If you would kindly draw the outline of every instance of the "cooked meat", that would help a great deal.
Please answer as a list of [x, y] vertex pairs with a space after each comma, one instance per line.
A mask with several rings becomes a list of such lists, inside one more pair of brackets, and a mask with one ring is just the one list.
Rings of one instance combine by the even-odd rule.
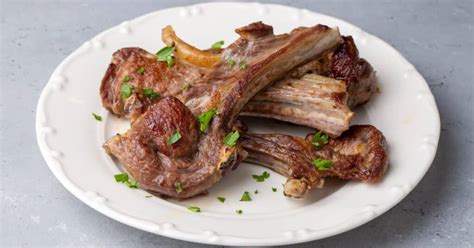
[[345, 82], [349, 96], [348, 101], [348, 105], [351, 109], [358, 105], [362, 104], [368, 101], [375, 92], [377, 87], [376, 88], [375, 72], [370, 64], [365, 59], [359, 58], [358, 50], [351, 36], [343, 36], [343, 41], [336, 50], [330, 51], [321, 57], [311, 61], [299, 67], [292, 72], [292, 77], [299, 78], [308, 73], [313, 73], [341, 80]]
[[[349, 128], [353, 113], [349, 110], [356, 106], [367, 102], [374, 93], [376, 89], [375, 72], [368, 62], [358, 57], [358, 51], [351, 37], [343, 37], [344, 42], [334, 51], [329, 52], [323, 56], [295, 69], [292, 73], [290, 78], [278, 82], [259, 94], [250, 101], [242, 111], [241, 115], [273, 118], [306, 126], [321, 130], [333, 137], [337, 137]], [[317, 74], [337, 79], [333, 81], [313, 76]]]
[[[295, 67], [338, 45], [341, 40], [338, 30], [319, 25], [308, 28], [297, 28], [289, 34], [274, 36], [272, 27], [261, 23], [254, 23], [237, 30], [241, 37], [223, 51], [222, 60], [191, 87], [180, 94], [174, 94], [175, 87], [179, 84], [178, 80], [168, 83], [165, 76], [159, 75], [164, 67], [144, 67], [146, 73], [148, 68], [156, 81], [149, 85], [167, 97], [152, 103], [142, 115], [131, 114], [130, 108], [123, 108], [130, 97], [135, 96], [135, 100], [141, 103], [143, 89], [139, 87], [153, 81], [149, 79], [139, 79], [148, 75], [132, 74], [145, 62], [137, 58], [131, 59], [138, 50], [134, 49], [125, 61], [128, 69], [114, 65], [110, 76], [106, 76], [100, 91], [107, 108], [121, 116], [126, 115], [134, 121], [130, 130], [125, 134], [113, 136], [104, 146], [107, 152], [119, 160], [136, 180], [142, 188], [177, 198], [189, 198], [205, 191], [214, 184], [231, 168], [237, 165], [243, 154], [239, 146], [231, 146], [224, 144], [223, 140], [227, 133], [231, 131], [242, 108], [255, 94], [273, 82], [283, 77]], [[205, 133], [200, 133], [194, 116], [216, 107], [219, 114], [215, 116]], [[133, 93], [130, 93], [124, 104], [117, 89], [125, 76], [129, 76], [127, 83], [133, 86]], [[226, 62], [230, 59], [245, 63], [245, 67], [233, 67]], [[183, 70], [178, 67], [167, 72], [169, 76], [175, 76]], [[180, 76], [184, 79], [189, 78], [187, 74]], [[178, 132], [182, 139], [175, 139]], [[134, 102], [131, 106], [137, 106]]]
[[[247, 161], [263, 165], [288, 178], [284, 186], [285, 195], [301, 199], [313, 187], [322, 187], [324, 177], [335, 177], [343, 179], [356, 180], [367, 182], [374, 182], [381, 179], [388, 167], [387, 145], [383, 134], [373, 126], [367, 125], [359, 126], [353, 126], [336, 139], [332, 139], [318, 150], [312, 143], [313, 134], [309, 134], [306, 139], [280, 134], [242, 134], [241, 143], [242, 147], [248, 152]], [[323, 167], [319, 169], [312, 162], [317, 159], [332, 161], [332, 165], [325, 171]]]
[[333, 137], [337, 137], [349, 128], [354, 113], [348, 108], [347, 104], [348, 94], [346, 88], [346, 84], [342, 81], [333, 79], [315, 74], [307, 74], [300, 79], [289, 78], [279, 81], [269, 88], [255, 96], [245, 107], [241, 115], [265, 117], [272, 118], [312, 127], [323, 131], [327, 134]]
[[[337, 137], [344, 131], [348, 129], [353, 114], [346, 106], [353, 107], [368, 100], [375, 90], [375, 78], [373, 68], [364, 60], [359, 58], [357, 50], [351, 37], [343, 37], [344, 43], [338, 46], [337, 50], [331, 49], [323, 55], [293, 70], [290, 77], [261, 92], [242, 110], [242, 115], [266, 117], [282, 120], [322, 130], [333, 137]], [[163, 32], [163, 39], [167, 44], [176, 46], [177, 64], [169, 69], [165, 63], [158, 62], [155, 56], [139, 48], [124, 48], [115, 53], [101, 87], [101, 95], [104, 106], [119, 116], [125, 116], [133, 121], [144, 112], [153, 101], [143, 95], [143, 88], [150, 88], [164, 96], [172, 95], [178, 98], [190, 108], [192, 112], [196, 114], [207, 108], [206, 104], [209, 100], [209, 95], [205, 92], [209, 90], [209, 82], [203, 79], [205, 75], [212, 74], [210, 67], [215, 65], [216, 58], [223, 60], [229, 59], [228, 53], [233, 49], [246, 49], [235, 45], [219, 51], [202, 51], [185, 43], [177, 37], [171, 27], [166, 27]], [[125, 99], [120, 96], [120, 90], [123, 79], [127, 76], [133, 79], [127, 82], [135, 88], [132, 97]], [[308, 73], [316, 73], [330, 77], [340, 78], [340, 81], [324, 79], [316, 80], [317, 76], [309, 75], [302, 79], [296, 79]], [[236, 63], [245, 62], [245, 58], [234, 57], [229, 60]], [[136, 72], [139, 67], [144, 67], [144, 74]], [[238, 70], [239, 66], [235, 65], [231, 69]], [[308, 92], [307, 87], [313, 89]], [[346, 84], [343, 88], [341, 83]]]

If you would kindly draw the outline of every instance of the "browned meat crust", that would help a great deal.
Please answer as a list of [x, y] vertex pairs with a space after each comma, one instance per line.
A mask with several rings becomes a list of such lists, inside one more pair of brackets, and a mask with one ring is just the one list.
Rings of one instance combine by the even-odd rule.
[[[322, 187], [323, 177], [336, 177], [351, 180], [360, 180], [366, 182], [376, 182], [382, 178], [388, 167], [387, 145], [383, 134], [373, 126], [366, 125], [353, 126], [346, 132], [336, 139], [332, 139], [318, 151], [312, 144], [311, 139], [314, 134], [309, 134], [306, 139], [280, 134], [246, 134], [242, 136], [241, 145], [248, 153], [247, 161], [263, 165], [288, 178], [285, 188], [285, 194], [292, 197], [301, 198], [313, 187]], [[316, 159], [331, 160], [333, 165], [327, 170], [318, 170], [311, 162]]]
[[[263, 24], [254, 24], [237, 30], [245, 34], [223, 52], [223, 60], [182, 95], [173, 91], [180, 82], [177, 77], [183, 69], [177, 64], [175, 69], [167, 70], [163, 75], [164, 65], [149, 65], [149, 69], [152, 74], [148, 77], [132, 74], [146, 62], [132, 56], [141, 52], [136, 49], [120, 56], [126, 60], [114, 60], [112, 64], [131, 63], [119, 70], [116, 68], [105, 77], [101, 88], [104, 105], [118, 115], [125, 115], [134, 121], [130, 130], [122, 135], [117, 135], [107, 141], [104, 147], [108, 153], [118, 159], [143, 188], [176, 198], [187, 198], [200, 194], [216, 183], [229, 169], [235, 167], [244, 154], [238, 146], [231, 147], [223, 143], [224, 136], [236, 125], [236, 119], [242, 108], [255, 94], [273, 82], [283, 77], [296, 66], [306, 62], [339, 44], [341, 38], [338, 31], [321, 25], [294, 30], [289, 34], [274, 36], [271, 27]], [[129, 99], [135, 97], [139, 100], [144, 86], [152, 87], [166, 97], [150, 105], [143, 115], [135, 115], [133, 111], [123, 107], [127, 106]], [[206, 133], [199, 134], [194, 116], [215, 106], [219, 113], [212, 121]], [[133, 94], [123, 104], [118, 90], [125, 75], [134, 78], [125, 81], [133, 86]], [[245, 61], [247, 68], [230, 67], [226, 62], [230, 57], [238, 61]], [[175, 143], [169, 143], [170, 133], [180, 132], [182, 138]], [[177, 82], [165, 82], [169, 76]]]

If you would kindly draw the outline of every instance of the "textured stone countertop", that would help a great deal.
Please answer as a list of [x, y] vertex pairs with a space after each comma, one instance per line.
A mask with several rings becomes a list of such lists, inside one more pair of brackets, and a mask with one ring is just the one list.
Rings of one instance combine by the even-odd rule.
[[[18, 1], [0, 0], [0, 75], [1, 85], [0, 96], [1, 234], [1, 247], [206, 247], [202, 245], [170, 239], [128, 227], [104, 216], [82, 203], [62, 187], [47, 167], [38, 149], [34, 129], [36, 104], [40, 93], [54, 69], [67, 55], [96, 34], [123, 21], [163, 8], [193, 4], [199, 1], [165, 0], [161, 1], [89, 0], [77, 1]], [[457, 1], [384, 1], [373, 0], [351, 1], [347, 0], [299, 1], [273, 1], [273, 2], [311, 10], [340, 18], [352, 23], [390, 43], [411, 61], [428, 82], [435, 97], [441, 114], [442, 128], [438, 151], [433, 165], [419, 185], [398, 205], [378, 218], [358, 228], [339, 235], [299, 246], [308, 247], [472, 247], [474, 243], [474, 136], [474, 102], [473, 98], [474, 70], [474, 4], [473, 0]]]

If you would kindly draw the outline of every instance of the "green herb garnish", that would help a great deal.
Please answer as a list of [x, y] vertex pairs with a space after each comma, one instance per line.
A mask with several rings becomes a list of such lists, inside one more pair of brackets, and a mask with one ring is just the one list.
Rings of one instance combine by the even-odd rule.
[[320, 149], [323, 145], [328, 143], [328, 139], [329, 139], [328, 135], [322, 132], [323, 131], [319, 131], [313, 135], [311, 143], [317, 148], [315, 149]]
[[122, 83], [121, 88], [121, 95], [125, 98], [127, 98], [131, 96], [133, 90], [133, 86], [127, 83]]
[[102, 117], [101, 116], [94, 113], [92, 113], [92, 114], [95, 119], [96, 120], [100, 122], [101, 120], [102, 122]]
[[131, 77], [127, 75], [123, 78], [122, 82], [125, 83], [130, 81], [131, 79], [132, 81], [132, 77]]
[[140, 67], [135, 71], [138, 73], [143, 75], [145, 71], [145, 69], [142, 65], [142, 67]]
[[158, 99], [160, 96], [160, 94], [156, 92], [151, 88], [143, 88], [143, 95], [148, 98], [153, 99], [151, 100]]
[[255, 189], [254, 194], [258, 194], [258, 190], [256, 190]]
[[224, 144], [225, 144], [231, 147], [235, 146], [237, 140], [239, 139], [240, 135], [238, 131], [233, 131], [235, 132], [229, 132], [224, 138]]
[[168, 67], [172, 67], [174, 64], [174, 47], [170, 47], [166, 46], [158, 51], [156, 54], [157, 60], [160, 61], [164, 61], [167, 63]]
[[239, 64], [239, 68], [242, 70], [244, 70], [249, 66], [244, 62], [240, 62]]
[[180, 182], [176, 182], [175, 185], [175, 189], [177, 193], [181, 193], [183, 190]]
[[124, 183], [125, 184], [130, 188], [138, 188], [138, 185], [137, 181], [134, 180], [130, 180], [130, 179], [127, 173], [121, 173], [123, 174], [118, 174], [114, 175], [116, 182]]
[[224, 45], [224, 41], [222, 40], [220, 41], [218, 41], [214, 43], [211, 47], [213, 49], [219, 49]]
[[272, 187], [272, 191], [275, 192], [277, 191], [277, 188]]
[[201, 212], [201, 209], [199, 207], [193, 206], [191, 206], [187, 208], [189, 210], [193, 212]]
[[249, 192], [245, 191], [242, 196], [240, 200], [241, 201], [250, 201], [252, 200], [249, 194]]
[[256, 179], [257, 182], [262, 182], [266, 179], [269, 178], [270, 174], [266, 171], [265, 171], [260, 175], [252, 175], [253, 178]]
[[236, 210], [237, 215], [238, 214], [242, 214], [243, 212], [243, 211], [239, 209], [240, 210]]
[[329, 160], [316, 159], [312, 161], [312, 163], [317, 169], [322, 171], [327, 170], [331, 167], [333, 162], [330, 160]]
[[217, 108], [213, 108], [203, 113], [202, 113], [198, 116], [198, 120], [200, 124], [200, 131], [204, 133], [207, 129], [210, 121], [217, 112]]
[[146, 195], [145, 198], [151, 198], [153, 196], [151, 195]]
[[223, 203], [225, 202], [226, 198], [222, 197], [217, 197], [218, 200]]
[[229, 58], [227, 61], [227, 64], [231, 66], [234, 66], [236, 63], [234, 60]]
[[179, 141], [181, 138], [182, 137], [179, 131], [180, 130], [176, 130], [170, 137], [168, 140], [168, 144], [173, 144]]

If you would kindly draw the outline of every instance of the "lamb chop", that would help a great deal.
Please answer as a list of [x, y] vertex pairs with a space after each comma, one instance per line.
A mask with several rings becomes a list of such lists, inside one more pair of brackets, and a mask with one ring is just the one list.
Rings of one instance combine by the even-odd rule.
[[[375, 73], [368, 62], [359, 58], [357, 49], [351, 37], [343, 37], [343, 42], [334, 50], [330, 50], [317, 58], [293, 70], [285, 80], [277, 82], [271, 87], [259, 93], [243, 110], [241, 114], [251, 116], [267, 117], [286, 121], [319, 129], [335, 138], [349, 128], [353, 113], [350, 109], [369, 100], [375, 89]], [[177, 37], [170, 26], [163, 29], [163, 39], [166, 44], [175, 47], [176, 64], [170, 68], [166, 64], [157, 61], [156, 56], [138, 48], [123, 48], [116, 52], [101, 85], [101, 95], [104, 106], [119, 116], [125, 116], [132, 121], [142, 114], [152, 102], [149, 97], [144, 96], [144, 89], [152, 90], [163, 96], [171, 95], [176, 97], [188, 106], [194, 114], [199, 113], [206, 107], [196, 95], [203, 95], [202, 90], [207, 90], [207, 85], [200, 87], [197, 83], [210, 71], [217, 61], [221, 61], [224, 53], [228, 49], [203, 51], [189, 45]], [[119, 96], [123, 78], [134, 78], [128, 82], [134, 89], [132, 96], [126, 99]], [[315, 73], [339, 79], [340, 80], [330, 80], [311, 75], [300, 78], [307, 73]], [[240, 59], [236, 57], [226, 62], [238, 63]], [[144, 71], [140, 74], [136, 70], [142, 67]], [[237, 65], [229, 68], [237, 69]]]
[[[200, 70], [196, 70], [190, 75], [185, 65], [176, 65], [165, 71], [163, 65], [147, 63], [148, 56], [137, 56], [137, 49], [124, 51], [126, 59], [114, 61], [108, 70], [101, 86], [101, 95], [104, 106], [120, 116], [128, 116], [133, 122], [129, 132], [112, 137], [104, 146], [107, 152], [119, 160], [142, 188], [176, 198], [188, 198], [204, 192], [218, 181], [230, 168], [234, 168], [243, 157], [243, 152], [235, 141], [240, 133], [231, 131], [242, 108], [255, 94], [273, 82], [285, 76], [297, 66], [307, 62], [339, 44], [341, 40], [338, 30], [319, 25], [307, 28], [298, 28], [287, 34], [274, 36], [272, 27], [261, 23], [254, 23], [236, 30], [241, 37], [223, 52], [222, 59], [215, 64], [212, 70], [202, 75]], [[195, 115], [213, 110], [218, 114], [213, 116], [211, 124], [203, 130], [196, 124]], [[198, 79], [190, 89], [178, 89], [180, 81], [188, 79], [192, 75], [199, 75]], [[246, 64], [237, 68], [227, 64], [230, 59]], [[154, 89], [166, 97], [159, 99], [150, 96], [157, 94]], [[141, 76], [150, 76], [145, 80], [134, 80]], [[129, 67], [120, 67], [121, 63], [127, 63]], [[174, 94], [180, 90], [185, 94]], [[140, 111], [145, 111], [140, 115], [136, 114]]]
[[[337, 137], [344, 131], [348, 129], [353, 116], [351, 109], [368, 101], [376, 90], [375, 72], [372, 67], [366, 60], [359, 58], [357, 48], [352, 37], [343, 37], [343, 42], [335, 51], [331, 51], [323, 56], [295, 69], [289, 78], [276, 83], [253, 98], [242, 111], [241, 115], [247, 116], [266, 117], [285, 121], [310, 127], [323, 131], [333, 137]], [[313, 75], [315, 74], [337, 79], [333, 80]]]
[[388, 167], [388, 157], [386, 151], [386, 141], [381, 132], [371, 125], [355, 125], [336, 139], [330, 139], [327, 144], [320, 146], [320, 150], [314, 145], [313, 134], [308, 134], [305, 139], [281, 134], [243, 134], [241, 138], [241, 145], [248, 153], [246, 161], [265, 166], [288, 178], [284, 186], [284, 195], [296, 198], [302, 198], [312, 187], [321, 187], [325, 177], [335, 177], [343, 179], [358, 180], [369, 182], [375, 182], [381, 179]]

